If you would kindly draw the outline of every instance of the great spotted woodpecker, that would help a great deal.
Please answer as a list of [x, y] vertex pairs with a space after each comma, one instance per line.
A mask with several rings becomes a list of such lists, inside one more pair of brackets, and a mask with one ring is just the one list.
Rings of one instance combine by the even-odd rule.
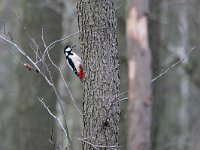
[[84, 75], [82, 63], [81, 59], [78, 55], [73, 52], [72, 53], [72, 49], [76, 46], [70, 47], [71, 46], [66, 46], [64, 50], [64, 53], [65, 55], [69, 66], [79, 78], [82, 82], [82, 80]]

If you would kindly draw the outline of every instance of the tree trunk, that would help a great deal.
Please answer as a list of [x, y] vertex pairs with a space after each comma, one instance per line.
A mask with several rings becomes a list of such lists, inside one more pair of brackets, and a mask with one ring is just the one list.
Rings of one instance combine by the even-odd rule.
[[[161, 30], [160, 15], [161, 17], [160, 3], [163, 1], [161, 0], [151, 0], [149, 3], [149, 21], [148, 25], [149, 29], [149, 43], [152, 55], [152, 67], [153, 73], [152, 71], [153, 77], [153, 78], [159, 75], [161, 71], [160, 62], [160, 50], [163, 49], [164, 49], [161, 44]], [[161, 82], [157, 81], [155, 81], [152, 85], [152, 93], [154, 101], [153, 103], [152, 110], [152, 124], [151, 143], [151, 149], [153, 150], [157, 143], [156, 140], [156, 136], [159, 131], [158, 130], [159, 128], [158, 123], [160, 119], [162, 119], [160, 114], [161, 114], [163, 105], [162, 92], [162, 88], [159, 88], [163, 86]]]
[[151, 118], [152, 101], [151, 92], [151, 58], [150, 51], [148, 43], [147, 17], [148, 11], [148, 0], [127, 0], [127, 11], [128, 9], [127, 18], [127, 25], [126, 29], [127, 37], [128, 57], [129, 73], [129, 94], [128, 109], [129, 121], [128, 126], [129, 124], [128, 131], [128, 150], [150, 150], [150, 140]]
[[[27, 72], [20, 63], [17, 70], [18, 77], [19, 83], [19, 93], [16, 99], [17, 103], [15, 115], [15, 124], [13, 140], [14, 140], [15, 146], [16, 149], [25, 150], [48, 150], [54, 147], [49, 141], [51, 135], [52, 123], [53, 122], [51, 118], [48, 114], [46, 110], [37, 99], [38, 97], [43, 98], [51, 111], [55, 114], [55, 109], [56, 99], [55, 95], [52, 89], [41, 76], [33, 71]], [[18, 39], [15, 41], [20, 41], [20, 45], [34, 60], [35, 56], [30, 46], [30, 40], [25, 32], [27, 31], [33, 39], [34, 38], [39, 47], [40, 52], [44, 50], [44, 46], [42, 42], [41, 36], [43, 27], [44, 31], [44, 38], [47, 44], [61, 37], [62, 29], [62, 16], [58, 15], [53, 11], [46, 7], [42, 7], [40, 4], [40, 0], [25, 0], [20, 3], [22, 9], [23, 15], [22, 20], [22, 24], [20, 25]], [[58, 63], [60, 56], [60, 45], [57, 43], [50, 53], [54, 62]], [[58, 75], [51, 70], [53, 74], [53, 79], [56, 84]], [[19, 58], [23, 61], [26, 62], [23, 58]], [[26, 27], [26, 31], [24, 29]]]
[[[123, 99], [127, 97], [128, 95], [127, 91], [128, 79], [127, 75], [128, 75], [127, 53], [126, 42], [126, 31], [125, 33], [126, 23], [125, 25], [126, 19], [125, 8], [126, 8], [124, 4], [126, 4], [121, 0], [115, 0], [114, 3], [115, 3], [115, 7], [117, 20], [117, 26], [118, 44], [119, 57], [120, 67], [120, 99]], [[125, 100], [120, 103], [120, 128], [119, 143], [123, 150], [126, 150], [127, 148], [127, 138], [124, 137], [127, 137], [127, 105], [128, 101], [126, 100]]]
[[[13, 130], [15, 127], [13, 122], [13, 116], [15, 112], [14, 110], [16, 106], [16, 98], [18, 86], [16, 78], [16, 73], [15, 69], [16, 65], [16, 61], [11, 59], [13, 58], [12, 57], [9, 52], [13, 49], [12, 45], [9, 45], [2, 40], [0, 40], [0, 75], [1, 73], [0, 80], [0, 149], [7, 150], [13, 150], [15, 149], [15, 145], [11, 143], [13, 135]], [[10, 33], [10, 34], [14, 34], [13, 33], [12, 29], [14, 28], [14, 24], [16, 24], [15, 14], [11, 11], [17, 6], [13, 5], [13, 0], [1, 0], [0, 3], [0, 20], [5, 20], [6, 30], [11, 32]], [[1, 22], [0, 25], [0, 30], [3, 31], [3, 22]], [[3, 35], [2, 31], [0, 35]]]
[[83, 62], [85, 73], [84, 83], [83, 104], [83, 139], [84, 137], [83, 145], [83, 149], [86, 150], [97, 148], [102, 149], [113, 149], [113, 147], [118, 150], [119, 143], [118, 145], [119, 125], [119, 103], [118, 98], [120, 81], [119, 78], [119, 64], [118, 57], [117, 42], [116, 27], [117, 27], [115, 15], [114, 5], [112, 0], [99, 0], [101, 1], [93, 0], [82, 0], [77, 4], [78, 14], [78, 21], [80, 33], [81, 48], [83, 55]]
[[[159, 88], [156, 88], [156, 97], [160, 104], [156, 106], [158, 111], [156, 116], [160, 116], [158, 120], [156, 117], [157, 131], [154, 135], [154, 141], [155, 139], [154, 147], [151, 149], [157, 150], [164, 149], [169, 150], [173, 149], [180, 150], [199, 150], [199, 98], [200, 96], [198, 84], [200, 67], [199, 66], [199, 55], [197, 55], [198, 47], [196, 53], [194, 50], [188, 57], [187, 54], [191, 49], [199, 44], [199, 18], [199, 10], [196, 6], [200, 5], [198, 0], [191, 1], [183, 0], [175, 0], [174, 2], [170, 1], [163, 0], [160, 1], [161, 7], [160, 17], [161, 27], [161, 47], [157, 47], [160, 51], [159, 57], [160, 63], [164, 69], [164, 70], [168, 68], [173, 64], [184, 57], [187, 56], [187, 58], [183, 61], [175, 68], [166, 75], [159, 79]], [[157, 39], [157, 34], [153, 36]]]

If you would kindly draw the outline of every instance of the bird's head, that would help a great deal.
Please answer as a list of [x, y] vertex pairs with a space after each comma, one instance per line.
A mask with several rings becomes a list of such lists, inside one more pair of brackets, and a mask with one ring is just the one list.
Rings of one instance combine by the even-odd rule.
[[72, 50], [76, 45], [72, 46], [72, 47], [68, 45], [64, 48], [64, 53], [67, 57], [71, 52]]

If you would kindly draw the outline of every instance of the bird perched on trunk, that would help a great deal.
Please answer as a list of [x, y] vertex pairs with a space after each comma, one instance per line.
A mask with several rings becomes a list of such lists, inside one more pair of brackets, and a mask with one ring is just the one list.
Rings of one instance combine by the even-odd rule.
[[66, 46], [64, 49], [64, 53], [65, 55], [69, 66], [73, 71], [79, 78], [82, 82], [82, 80], [84, 75], [82, 61], [80, 57], [76, 54], [73, 52], [72, 53], [72, 49], [77, 45], [70, 47], [71, 46]]

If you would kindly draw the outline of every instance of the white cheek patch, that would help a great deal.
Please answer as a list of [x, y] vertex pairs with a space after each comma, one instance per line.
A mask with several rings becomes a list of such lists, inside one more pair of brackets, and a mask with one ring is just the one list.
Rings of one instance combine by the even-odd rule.
[[69, 47], [64, 51], [68, 52], [71, 51], [71, 48]]

